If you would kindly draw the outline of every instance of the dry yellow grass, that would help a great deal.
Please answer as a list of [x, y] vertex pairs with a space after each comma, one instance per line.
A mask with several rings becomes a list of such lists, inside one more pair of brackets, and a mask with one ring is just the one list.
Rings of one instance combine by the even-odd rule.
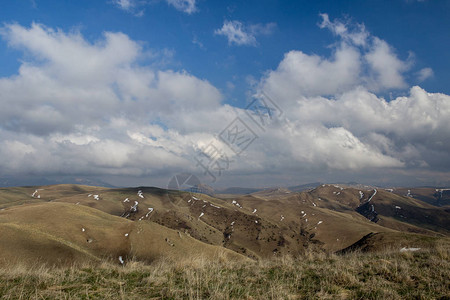
[[447, 244], [432, 250], [399, 253], [387, 251], [369, 254], [355, 253], [339, 256], [311, 251], [300, 257], [285, 256], [266, 260], [237, 262], [222, 253], [217, 253], [213, 260], [200, 256], [177, 260], [161, 259], [149, 264], [131, 260], [124, 268], [106, 261], [98, 265], [85, 264], [62, 268], [49, 268], [37, 265], [32, 268], [17, 266], [0, 266], [0, 299], [204, 299], [448, 299], [450, 295], [449, 283], [450, 273], [449, 249]]
[[83, 262], [97, 262], [108, 257], [119, 263], [118, 257], [122, 256], [125, 261], [134, 256], [140, 260], [150, 262], [161, 256], [174, 257], [190, 257], [201, 255], [205, 257], [212, 258], [218, 250], [222, 251], [231, 258], [244, 261], [246, 258], [230, 250], [203, 243], [185, 234], [151, 222], [135, 222], [105, 213], [99, 210], [84, 206], [66, 203], [50, 202], [48, 203], [39, 203], [13, 207], [0, 213], [0, 264], [7, 263], [17, 263], [27, 265], [32, 265], [38, 263], [45, 263], [55, 265], [67, 265]]

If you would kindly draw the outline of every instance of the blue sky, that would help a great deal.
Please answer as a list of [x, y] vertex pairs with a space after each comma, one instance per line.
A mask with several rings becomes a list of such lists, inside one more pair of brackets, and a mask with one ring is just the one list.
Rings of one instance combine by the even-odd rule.
[[[395, 184], [448, 184], [450, 171], [448, 113], [450, 66], [449, 48], [450, 1], [431, 0], [359, 1], [219, 1], [197, 0], [115, 0], [81, 1], [5, 0], [1, 5], [0, 16], [2, 23], [0, 46], [0, 91], [2, 106], [16, 107], [3, 112], [1, 125], [4, 156], [2, 176], [63, 176], [99, 177], [114, 183], [163, 185], [172, 174], [185, 171], [206, 175], [191, 162], [195, 152], [205, 148], [209, 136], [215, 137], [237, 115], [245, 114], [244, 109], [258, 91], [267, 92], [284, 112], [283, 118], [296, 126], [291, 136], [283, 136], [287, 129], [281, 125], [257, 133], [258, 139], [243, 156], [234, 157], [235, 164], [220, 175], [219, 185], [267, 185], [304, 183], [311, 181], [363, 181], [377, 184], [395, 178]], [[381, 119], [366, 128], [347, 115], [347, 97], [354, 97], [354, 103], [361, 103], [362, 114], [373, 110]], [[76, 101], [90, 102], [91, 108], [80, 106], [78, 113], [90, 116], [85, 120], [75, 118], [68, 107], [80, 105]], [[353, 152], [347, 152], [345, 143], [325, 145], [318, 135], [332, 141], [348, 138]], [[45, 79], [36, 88], [48, 84], [49, 90], [38, 91], [26, 84], [41, 76]], [[61, 164], [49, 169], [41, 157], [58, 157]], [[151, 155], [157, 151], [156, 161], [131, 162], [136, 156]], [[397, 125], [397, 109], [404, 104], [406, 122]], [[130, 77], [99, 80], [98, 76], [109, 76], [113, 71]], [[317, 112], [323, 115], [336, 113], [336, 118], [308, 119]], [[386, 109], [378, 111], [384, 100], [399, 100]], [[313, 146], [304, 148], [291, 142], [294, 138]], [[30, 92], [18, 100], [14, 96], [28, 87]], [[388, 126], [409, 127], [416, 131], [399, 130]], [[96, 85], [104, 95], [97, 94], [88, 84]], [[95, 108], [101, 112], [98, 121], [93, 121]], [[17, 111], [28, 107], [30, 111], [21, 117]], [[117, 153], [109, 153], [104, 147], [122, 149]], [[100, 154], [105, 160], [93, 168]], [[79, 160], [88, 162], [85, 167], [79, 167]], [[422, 128], [432, 130], [427, 138]], [[197, 121], [187, 115], [197, 113]], [[66, 97], [71, 90], [77, 97]], [[114, 42], [109, 43], [108, 36], [114, 36]], [[377, 103], [366, 100], [375, 96]], [[47, 150], [39, 146], [52, 144]], [[417, 85], [423, 95], [413, 89]], [[306, 152], [300, 156], [295, 149]], [[74, 50], [63, 53], [72, 45]], [[417, 121], [417, 127], [407, 123]], [[126, 148], [132, 141], [134, 148]], [[335, 147], [335, 151], [322, 150]]]
[[[320, 13], [327, 13], [333, 18], [348, 18], [354, 22], [363, 23], [373, 35], [381, 37], [394, 47], [401, 58], [407, 58], [411, 51], [415, 56], [414, 70], [431, 66], [435, 76], [420, 85], [428, 91], [450, 93], [448, 81], [450, 77], [450, 59], [448, 53], [450, 42], [448, 31], [450, 27], [450, 1], [265, 1], [198, 1], [196, 5], [197, 11], [190, 14], [182, 12], [162, 1], [149, 1], [138, 5], [130, 11], [120, 9], [111, 1], [3, 1], [0, 20], [7, 23], [16, 22], [26, 27], [35, 22], [54, 28], [60, 28], [65, 31], [80, 30], [87, 39], [93, 41], [98, 40], [104, 31], [123, 32], [135, 40], [143, 42], [147, 49], [155, 51], [168, 51], [173, 55], [163, 68], [184, 69], [198, 77], [207, 79], [226, 93], [233, 100], [241, 103], [248, 88], [247, 76], [260, 77], [266, 70], [275, 68], [286, 52], [295, 49], [326, 56], [331, 51], [327, 46], [334, 42], [332, 34], [318, 27]], [[213, 34], [215, 30], [221, 27], [225, 20], [238, 20], [246, 25], [276, 23], [272, 34], [257, 36], [257, 46], [243, 46], [229, 45], [226, 37]], [[11, 75], [16, 73], [21, 54], [2, 43], [0, 47], [2, 62], [1, 75]], [[227, 81], [237, 86], [233, 92], [227, 89]], [[418, 84], [412, 78], [410, 84]], [[143, 16], [135, 16], [142, 11]]]

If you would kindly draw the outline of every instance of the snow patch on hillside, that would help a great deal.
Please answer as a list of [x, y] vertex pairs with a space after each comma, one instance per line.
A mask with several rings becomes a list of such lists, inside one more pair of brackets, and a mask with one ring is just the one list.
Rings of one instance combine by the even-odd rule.
[[136, 212], [137, 211], [139, 202], [137, 201], [135, 201], [133, 206], [131, 207], [131, 211], [134, 212]]
[[370, 202], [372, 199], [377, 193], [377, 189], [374, 189], [374, 192], [368, 200], [367, 202]]
[[155, 210], [152, 208], [148, 208], [148, 210], [149, 210], [145, 216], [146, 217], [147, 217]]
[[412, 252], [420, 250], [422, 248], [416, 248], [412, 247], [408, 248], [406, 247], [404, 247], [400, 249], [400, 252], [403, 252], [412, 251]]
[[242, 207], [237, 201], [233, 200], [232, 203], [234, 205], [240, 208], [242, 208]]

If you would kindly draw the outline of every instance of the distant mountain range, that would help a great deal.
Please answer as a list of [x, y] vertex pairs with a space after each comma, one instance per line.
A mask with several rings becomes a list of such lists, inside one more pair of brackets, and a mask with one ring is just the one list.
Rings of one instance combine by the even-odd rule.
[[56, 178], [37, 176], [13, 176], [9, 177], [0, 177], [0, 187], [7, 187], [30, 186], [42, 186], [46, 185], [67, 184], [75, 184], [92, 186], [96, 186], [113, 188], [114, 186], [101, 180], [82, 177], [72, 177]]

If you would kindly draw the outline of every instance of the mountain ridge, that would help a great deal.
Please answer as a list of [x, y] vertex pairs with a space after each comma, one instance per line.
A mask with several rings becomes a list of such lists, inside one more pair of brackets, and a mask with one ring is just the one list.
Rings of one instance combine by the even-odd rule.
[[[58, 263], [46, 254], [59, 249], [74, 261], [95, 257], [113, 257], [119, 264], [133, 257], [140, 260], [149, 261], [165, 256], [176, 256], [193, 249], [198, 253], [211, 256], [218, 251], [226, 251], [227, 255], [255, 259], [289, 254], [296, 256], [312, 249], [316, 251], [338, 252], [357, 244], [361, 238], [371, 233], [389, 242], [385, 246], [396, 245], [403, 240], [410, 247], [414, 247], [413, 241], [424, 241], [425, 247], [434, 247], [437, 240], [447, 240], [450, 236], [450, 211], [445, 207], [436, 206], [410, 196], [404, 196], [382, 189], [363, 189], [334, 184], [324, 184], [299, 192], [293, 192], [286, 188], [266, 189], [243, 195], [229, 195], [225, 197], [152, 187], [110, 188], [68, 184], [46, 186], [0, 188], [0, 232], [10, 240], [3, 245], [26, 245], [40, 249], [34, 258], [30, 253], [24, 253], [25, 260], [42, 259]], [[39, 228], [43, 226], [45, 233], [53, 232], [50, 239], [39, 233], [46, 247], [32, 236], [27, 228]], [[357, 209], [364, 205], [376, 212], [377, 221]], [[57, 224], [56, 219], [65, 224], [60, 231], [52, 231]], [[6, 246], [4, 253], [15, 253], [14, 247]], [[6, 254], [0, 254], [0, 259], [9, 259]], [[83, 223], [86, 214], [92, 216]], [[382, 244], [377, 238], [374, 243]], [[28, 236], [29, 240], [19, 237]], [[396, 239], [387, 238], [394, 235]], [[71, 243], [77, 247], [70, 247]]]

